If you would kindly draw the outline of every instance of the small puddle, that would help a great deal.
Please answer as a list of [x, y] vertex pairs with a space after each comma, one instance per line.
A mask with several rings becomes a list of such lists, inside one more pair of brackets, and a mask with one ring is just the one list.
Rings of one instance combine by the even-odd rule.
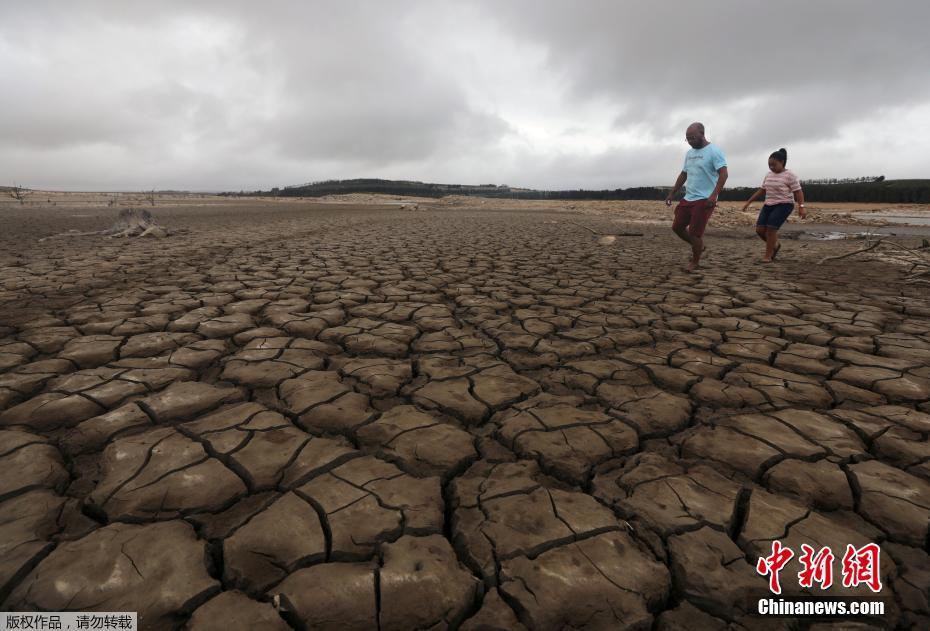
[[826, 241], [835, 240], [858, 239], [865, 239], [871, 236], [876, 236], [876, 233], [859, 232], [857, 233], [837, 231], [828, 231], [824, 232], [816, 231], [801, 231], [797, 238], [800, 240], [811, 240]]
[[853, 217], [860, 220], [874, 220], [878, 219], [886, 221], [893, 224], [897, 224], [923, 226], [930, 226], [930, 212], [926, 213], [912, 212], [861, 212], [857, 213], [851, 213]]

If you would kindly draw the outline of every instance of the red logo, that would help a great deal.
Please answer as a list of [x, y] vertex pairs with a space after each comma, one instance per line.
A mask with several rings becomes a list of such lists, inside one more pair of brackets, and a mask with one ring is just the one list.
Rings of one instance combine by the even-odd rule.
[[779, 580], [779, 573], [782, 569], [794, 555], [793, 551], [788, 548], [783, 547], [779, 540], [772, 541], [772, 553], [767, 557], [759, 558], [756, 568], [757, 572], [762, 576], [769, 575], [769, 587], [771, 592], [775, 594], [781, 594], [781, 588]]
[[826, 590], [833, 585], [833, 566], [834, 556], [829, 547], [823, 547], [814, 556], [814, 549], [806, 544], [802, 544], [802, 555], [798, 558], [803, 568], [798, 574], [800, 587], [812, 588], [814, 582], [820, 583], [821, 589]]
[[857, 549], [849, 543], [842, 561], [843, 569], [843, 586], [848, 587], [857, 587], [864, 582], [873, 592], [878, 593], [882, 588], [879, 571], [880, 559], [880, 549], [877, 544], [871, 543]]
[[[873, 542], [858, 548], [848, 543], [842, 562], [842, 583], [844, 587], [855, 588], [864, 584], [877, 594], [882, 588], [880, 573], [880, 547]], [[816, 582], [822, 590], [828, 590], [833, 584], [833, 566], [835, 557], [830, 547], [823, 547], [818, 551], [808, 544], [801, 544], [801, 554], [798, 558], [801, 568], [797, 575], [800, 587], [813, 588]], [[781, 594], [780, 572], [795, 555], [794, 551], [782, 545], [780, 541], [773, 540], [771, 554], [758, 559], [756, 569], [760, 575], [769, 577], [769, 589], [774, 594]]]

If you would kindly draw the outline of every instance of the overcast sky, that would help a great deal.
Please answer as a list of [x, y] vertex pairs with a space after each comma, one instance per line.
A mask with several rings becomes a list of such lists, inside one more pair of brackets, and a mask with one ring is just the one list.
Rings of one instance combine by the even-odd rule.
[[789, 151], [789, 166], [803, 178], [885, 175], [889, 178], [930, 177], [930, 2], [926, 0], [862, 0], [546, 1], [264, 1], [57, 2], [0, 0], [0, 183], [65, 190], [247, 190], [336, 178], [375, 177], [469, 184], [491, 183], [540, 188], [610, 188], [673, 183], [683, 161], [685, 126], [695, 119], [705, 123], [708, 137], [727, 153], [732, 184], [756, 185], [764, 174], [768, 154], [784, 145]]

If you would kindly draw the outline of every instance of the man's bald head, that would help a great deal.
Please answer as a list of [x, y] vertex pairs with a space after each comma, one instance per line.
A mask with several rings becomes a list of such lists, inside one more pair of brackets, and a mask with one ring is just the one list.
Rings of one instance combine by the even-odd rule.
[[695, 122], [688, 126], [686, 133], [686, 142], [694, 148], [699, 149], [708, 144], [704, 135], [705, 131], [703, 123]]

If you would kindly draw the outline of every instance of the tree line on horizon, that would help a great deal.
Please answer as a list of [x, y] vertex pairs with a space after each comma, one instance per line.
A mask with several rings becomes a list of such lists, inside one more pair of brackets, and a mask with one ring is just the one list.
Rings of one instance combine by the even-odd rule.
[[[540, 190], [516, 188], [505, 185], [484, 184], [479, 185], [442, 184], [368, 178], [345, 180], [329, 180], [262, 191], [231, 193], [225, 195], [292, 197], [315, 197], [354, 193], [367, 193], [436, 198], [451, 195], [465, 195], [498, 198], [533, 200], [662, 200], [668, 195], [669, 187], [648, 186], [598, 190]], [[878, 203], [930, 203], [930, 179], [910, 180], [887, 180], [882, 175], [858, 178], [802, 180], [806, 199], [819, 202]], [[757, 187], [732, 187], [724, 189], [720, 196], [721, 201], [746, 201]]]

